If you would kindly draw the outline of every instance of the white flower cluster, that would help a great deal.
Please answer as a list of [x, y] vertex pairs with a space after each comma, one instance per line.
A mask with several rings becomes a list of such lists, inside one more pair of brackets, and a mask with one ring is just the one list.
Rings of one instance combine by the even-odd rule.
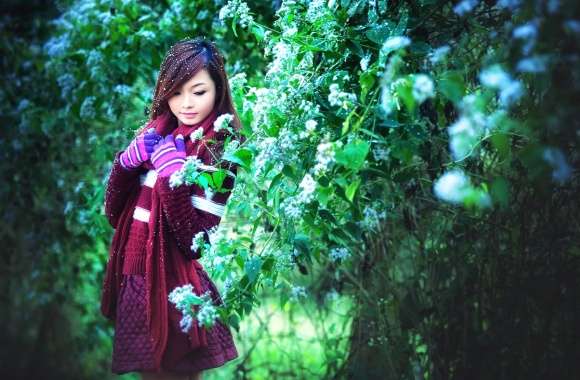
[[466, 14], [471, 12], [479, 3], [479, 0], [463, 0], [457, 4], [453, 7], [453, 11], [460, 16], [462, 16]]
[[347, 111], [357, 100], [355, 93], [349, 93], [342, 91], [337, 83], [332, 83], [329, 87], [330, 92], [328, 96], [328, 100], [331, 106], [339, 106]]
[[366, 55], [360, 60], [360, 66], [362, 71], [366, 71], [368, 68], [369, 63], [371, 58], [371, 54], [370, 53]]
[[244, 28], [249, 27], [247, 26], [253, 22], [253, 18], [249, 12], [250, 10], [246, 2], [239, 0], [230, 0], [225, 6], [221, 8], [218, 15], [219, 19], [223, 22], [225, 19], [237, 17], [238, 23]]
[[329, 253], [329, 256], [332, 262], [342, 262], [349, 258], [351, 255], [350, 251], [346, 248], [342, 247], [338, 248], [332, 248]]
[[187, 156], [184, 165], [178, 170], [171, 174], [169, 181], [170, 188], [173, 189], [176, 187], [181, 186], [184, 182], [193, 183], [193, 179], [197, 176], [198, 172], [197, 170], [198, 166], [202, 164], [202, 161], [195, 155]]
[[224, 156], [232, 155], [237, 149], [239, 146], [240, 142], [237, 140], [230, 140], [229, 142], [224, 149]]
[[379, 206], [372, 207], [368, 205], [363, 210], [364, 219], [358, 223], [362, 228], [363, 230], [368, 231], [374, 231], [378, 227], [381, 220], [386, 218], [386, 211], [384, 210], [380, 212], [376, 211]]
[[328, 14], [329, 10], [327, 7], [326, 0], [314, 0], [309, 3], [308, 8], [306, 14], [306, 18], [309, 22], [314, 23]]
[[282, 201], [280, 205], [287, 217], [291, 219], [297, 219], [301, 217], [303, 210], [303, 205], [297, 197], [288, 197]]
[[89, 97], [85, 98], [80, 108], [80, 114], [81, 118], [85, 118], [90, 119], [94, 118], [96, 114], [95, 106], [94, 105], [96, 98], [93, 96], [87, 96]]
[[372, 149], [373, 156], [376, 161], [386, 161], [390, 152], [391, 148], [385, 148], [380, 146]]
[[278, 74], [282, 73], [286, 76], [291, 66], [291, 63], [297, 55], [297, 46], [287, 43], [284, 41], [277, 41], [272, 48], [269, 43], [265, 49], [265, 55], [270, 55], [271, 52], [275, 53], [272, 62], [268, 65], [268, 70], [265, 76], [266, 79], [274, 79]]
[[333, 302], [339, 299], [340, 295], [339, 294], [335, 288], [332, 289], [326, 293], [324, 297], [326, 302]]
[[182, 304], [187, 297], [188, 295], [193, 294], [193, 287], [191, 284], [187, 284], [180, 287], [176, 287], [168, 296], [169, 301], [177, 305], [178, 304]]
[[542, 156], [545, 161], [552, 167], [552, 179], [557, 182], [562, 183], [568, 180], [571, 175], [573, 170], [572, 168], [566, 159], [561, 149], [552, 147], [545, 147]]
[[387, 55], [391, 52], [397, 50], [401, 49], [411, 44], [410, 38], [405, 36], [392, 36], [387, 39], [383, 44], [379, 52], [379, 64], [382, 65], [385, 63]]
[[204, 231], [199, 231], [192, 239], [192, 243], [190, 247], [191, 251], [194, 252], [203, 247], [205, 243]]
[[335, 160], [335, 148], [338, 147], [338, 148], [342, 146], [342, 141], [337, 141], [333, 143], [331, 142], [322, 142], [317, 146], [316, 163], [312, 170], [314, 175], [317, 176], [323, 175], [329, 168], [329, 167]]
[[229, 124], [233, 119], [233, 115], [228, 113], [220, 115], [216, 120], [215, 120], [213, 125], [215, 133], [216, 132], [218, 132], [223, 129], [226, 129], [231, 131], [231, 127], [230, 129]]
[[311, 202], [314, 198], [314, 192], [316, 188], [316, 182], [310, 174], [306, 174], [302, 180], [299, 186], [301, 190], [297, 197], [300, 203], [307, 204]]
[[305, 122], [305, 131], [301, 131], [299, 135], [301, 139], [304, 139], [309, 137], [313, 135], [316, 128], [318, 124], [318, 122], [312, 119], [310, 119]]
[[256, 102], [244, 101], [244, 112], [251, 111], [253, 116], [252, 123], [252, 129], [256, 132], [262, 132], [261, 125], [271, 125], [272, 123], [269, 117], [270, 110], [276, 108], [282, 113], [287, 112], [287, 106], [286, 102], [288, 95], [285, 91], [277, 91], [276, 89], [260, 88], [251, 87], [246, 97], [251, 98], [254, 94], [256, 97]]
[[274, 255], [275, 259], [274, 269], [279, 272], [284, 272], [292, 268], [294, 264], [293, 260], [293, 256], [295, 256], [294, 252], [291, 252], [287, 249], [280, 249], [275, 251], [273, 255]]
[[203, 136], [203, 127], [200, 127], [190, 133], [190, 138], [192, 142], [195, 142], [197, 140], [201, 139]]
[[197, 313], [198, 324], [207, 327], [211, 327], [215, 322], [217, 315], [215, 307], [212, 303], [211, 294], [209, 290], [200, 296], [197, 296], [193, 291], [193, 287], [191, 284], [187, 284], [173, 289], [168, 296], [168, 300], [173, 303], [178, 310], [182, 313], [182, 318], [180, 321], [180, 327], [183, 333], [187, 333], [191, 328], [193, 320], [193, 306], [197, 304], [201, 301], [200, 309]]
[[306, 289], [302, 286], [294, 286], [294, 284], [291, 288], [291, 294], [290, 298], [294, 300], [296, 300], [303, 297], [306, 297], [307, 293], [306, 294]]
[[500, 103], [506, 107], [517, 101], [523, 94], [523, 85], [518, 81], [512, 79], [510, 75], [506, 72], [498, 65], [494, 65], [486, 69], [485, 69], [479, 74], [479, 78], [482, 84], [487, 87], [497, 89], [500, 91]]
[[444, 59], [446, 55], [450, 52], [451, 48], [447, 45], [443, 45], [433, 50], [429, 55], [429, 59], [432, 64], [435, 64], [439, 62], [443, 59]]
[[491, 199], [487, 193], [473, 188], [469, 179], [461, 169], [451, 169], [435, 181], [434, 186], [435, 195], [442, 200], [455, 204], [461, 204], [469, 197], [478, 203], [479, 206], [486, 207], [491, 205]]
[[128, 96], [131, 92], [131, 87], [125, 84], [117, 84], [113, 89], [114, 92], [119, 94], [120, 96], [124, 97]]
[[[200, 309], [197, 314], [197, 319], [200, 325], [207, 327], [213, 326], [218, 316], [217, 314], [217, 310], [215, 306], [209, 302], [206, 302], [201, 305]], [[207, 292], [208, 296], [209, 296], [209, 291]]]
[[223, 286], [222, 293], [224, 296], [223, 298], [225, 299], [225, 297], [227, 294], [233, 287], [234, 282], [235, 278], [231, 276], [228, 276], [224, 282]]
[[490, 131], [494, 127], [501, 123], [502, 115], [506, 112], [501, 109], [490, 115], [486, 116], [479, 108], [477, 104], [477, 95], [471, 94], [463, 98], [459, 106], [461, 112], [459, 118], [453, 124], [448, 127], [450, 152], [455, 160], [461, 160], [466, 158], [473, 154], [477, 145]]
[[236, 74], [229, 78], [229, 84], [232, 91], [235, 91], [241, 89], [246, 85], [247, 81], [247, 77], [246, 73], [242, 72]]
[[413, 81], [412, 94], [414, 98], [419, 104], [424, 102], [427, 98], [431, 98], [435, 96], [434, 84], [430, 77], [424, 74], [417, 74], [413, 76]]

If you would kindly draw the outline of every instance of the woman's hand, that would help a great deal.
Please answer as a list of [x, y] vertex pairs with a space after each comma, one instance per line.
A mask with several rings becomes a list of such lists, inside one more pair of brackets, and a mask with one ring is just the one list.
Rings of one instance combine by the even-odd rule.
[[138, 167], [150, 158], [150, 154], [154, 151], [154, 146], [162, 137], [157, 134], [154, 128], [150, 128], [145, 134], [141, 134], [131, 141], [131, 142], [120, 157], [120, 164], [126, 169], [133, 169]]
[[183, 136], [180, 133], [174, 140], [173, 135], [170, 134], [163, 138], [154, 146], [154, 150], [151, 156], [151, 161], [159, 176], [165, 177], [169, 176], [182, 167], [186, 160], [186, 155], [185, 144]]

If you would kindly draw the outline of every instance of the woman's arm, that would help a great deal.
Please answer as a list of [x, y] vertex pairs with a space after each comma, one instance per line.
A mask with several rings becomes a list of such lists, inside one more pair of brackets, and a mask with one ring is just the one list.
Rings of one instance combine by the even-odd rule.
[[104, 206], [105, 208], [105, 214], [109, 222], [113, 228], [117, 227], [118, 219], [122, 212], [129, 194], [136, 189], [136, 187], [140, 186], [139, 175], [141, 171], [139, 167], [131, 170], [126, 169], [121, 165], [120, 158], [121, 154], [125, 151], [118, 151], [115, 155], [111, 171], [108, 178], [106, 189]]
[[[183, 185], [171, 189], [169, 185], [169, 177], [163, 177], [159, 176], [157, 180], [159, 183], [158, 188], [165, 214], [171, 229], [176, 239], [178, 247], [190, 258], [197, 259], [201, 258], [200, 251], [191, 252], [192, 239], [199, 231], [206, 231], [205, 237], [208, 242], [208, 230], [218, 225], [223, 215], [224, 209], [233, 189], [236, 179], [228, 175], [222, 184], [222, 188], [228, 191], [221, 193], [215, 193], [211, 200], [206, 199], [201, 188], [196, 185], [187, 186]], [[237, 165], [231, 165], [229, 170], [235, 174], [237, 173]], [[194, 189], [193, 194], [190, 193], [190, 188]]]

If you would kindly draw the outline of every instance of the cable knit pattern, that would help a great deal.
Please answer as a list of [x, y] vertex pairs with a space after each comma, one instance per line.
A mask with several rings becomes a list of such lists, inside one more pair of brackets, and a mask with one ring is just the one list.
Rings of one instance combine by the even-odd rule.
[[120, 156], [124, 151], [118, 151], [115, 156], [110, 173], [108, 178], [105, 197], [105, 214], [112, 227], [116, 229], [119, 217], [124, 209], [128, 196], [132, 193], [138, 190], [139, 185], [139, 176], [144, 170], [140, 168], [129, 170], [125, 169], [120, 162]]

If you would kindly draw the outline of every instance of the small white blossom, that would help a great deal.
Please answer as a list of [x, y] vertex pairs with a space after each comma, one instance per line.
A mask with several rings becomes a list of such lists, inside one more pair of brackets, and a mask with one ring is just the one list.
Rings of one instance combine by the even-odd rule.
[[181, 170], [177, 170], [170, 175], [169, 182], [170, 188], [173, 189], [177, 187], [182, 185], [184, 181], [183, 171]]
[[360, 61], [360, 66], [362, 71], [366, 71], [368, 68], [369, 63], [371, 58], [371, 54], [366, 54]]
[[81, 105], [80, 112], [80, 116], [83, 118], [94, 118], [96, 114], [94, 103], [96, 99], [94, 96], [90, 96], [86, 98], [85, 99]]
[[457, 14], [461, 16], [471, 12], [478, 4], [480, 0], [463, 0], [453, 7], [453, 11]]
[[246, 73], [242, 72], [236, 74], [229, 78], [229, 82], [231, 90], [234, 91], [240, 89], [241, 89], [246, 85], [247, 81], [247, 77]]
[[561, 149], [550, 147], [546, 147], [543, 152], [543, 159], [551, 165], [553, 169], [552, 174], [552, 179], [560, 183], [564, 183], [572, 174], [572, 168], [567, 161]]
[[237, 17], [238, 23], [245, 29], [249, 24], [253, 22], [253, 17], [249, 14], [250, 10], [246, 2], [239, 0], [230, 0], [227, 4], [220, 9], [218, 16], [223, 23], [225, 19]]
[[190, 137], [191, 141], [194, 142], [197, 140], [201, 139], [203, 136], [203, 127], [200, 127], [195, 130], [196, 131], [191, 132]]
[[313, 173], [315, 176], [319, 176], [323, 174], [327, 171], [329, 167], [335, 160], [335, 155], [334, 146], [332, 142], [322, 142], [317, 146], [316, 163], [313, 169]]
[[191, 316], [187, 314], [185, 315], [184, 315], [180, 321], [180, 328], [182, 332], [186, 333], [190, 330], [193, 320]]
[[442, 46], [437, 48], [432, 51], [429, 55], [429, 59], [432, 64], [438, 63], [439, 62], [448, 54], [451, 49], [449, 45], [444, 45]]
[[213, 125], [214, 127], [214, 131], [218, 132], [223, 129], [228, 129], [229, 122], [230, 123], [233, 119], [233, 115], [228, 113], [220, 115], [216, 120], [215, 120]]
[[338, 83], [332, 83], [329, 87], [330, 92], [328, 96], [328, 100], [331, 106], [339, 106], [344, 109], [348, 109], [357, 100], [356, 95], [352, 93], [348, 93], [340, 90]]
[[457, 204], [462, 202], [466, 194], [466, 191], [469, 187], [470, 183], [468, 177], [460, 170], [454, 169], [449, 171], [435, 181], [434, 190], [436, 196], [445, 201]]
[[317, 125], [318, 125], [317, 121], [311, 119], [307, 121], [306, 120], [305, 126], [306, 130], [301, 132], [300, 134], [300, 138], [305, 138], [312, 135], [316, 129]]
[[311, 202], [314, 198], [314, 192], [316, 188], [316, 182], [310, 174], [306, 174], [301, 182], [299, 186], [302, 190], [300, 194], [299, 192], [298, 199], [303, 203], [307, 203]]
[[373, 231], [379, 226], [380, 220], [386, 218], [386, 211], [384, 210], [379, 213], [376, 209], [372, 207], [367, 205], [363, 211], [364, 219], [359, 223], [365, 231]]
[[403, 36], [395, 36], [388, 38], [383, 44], [381, 50], [387, 52], [395, 50], [400, 49], [409, 45], [410, 45], [411, 41], [409, 37]]
[[386, 161], [390, 152], [390, 148], [378, 147], [376, 147], [372, 149], [373, 156], [376, 161]]
[[291, 219], [297, 219], [302, 216], [303, 210], [303, 203], [296, 197], [289, 197], [282, 201], [281, 206], [285, 214]]
[[[218, 316], [216, 307], [210, 303], [212, 301], [207, 301], [202, 304], [197, 314], [197, 319], [200, 326], [208, 327], [213, 326]], [[209, 291], [205, 293], [209, 296]]]
[[191, 251], [194, 252], [196, 251], [205, 244], [204, 233], [203, 231], [199, 231], [192, 239], [192, 244], [190, 247]]
[[434, 97], [435, 93], [434, 84], [430, 77], [424, 74], [418, 74], [414, 76], [412, 92], [413, 96], [417, 102], [422, 103], [428, 98]]
[[306, 291], [304, 287], [302, 286], [294, 286], [294, 284], [291, 288], [291, 295], [290, 297], [295, 300], [302, 297], [306, 297]]
[[173, 303], [177, 306], [181, 306], [181, 305], [188, 295], [193, 294], [193, 287], [191, 284], [188, 284], [181, 286], [174, 289], [169, 293], [168, 297], [169, 301]]
[[350, 251], [346, 248], [343, 247], [339, 248], [335, 248], [331, 249], [329, 255], [330, 259], [334, 262], [340, 261], [341, 262], [349, 258], [351, 255]]

